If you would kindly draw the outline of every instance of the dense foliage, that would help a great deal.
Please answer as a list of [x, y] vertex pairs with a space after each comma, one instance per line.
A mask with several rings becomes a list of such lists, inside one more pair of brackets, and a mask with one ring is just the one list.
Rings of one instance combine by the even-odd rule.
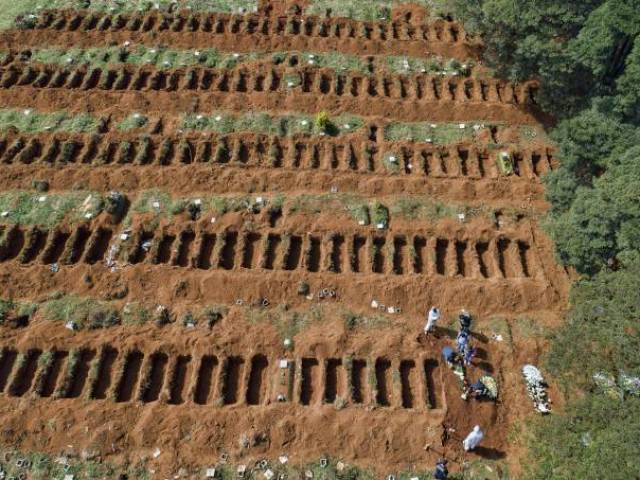
[[[555, 479], [638, 478], [637, 447], [640, 436], [640, 398], [637, 393], [624, 392], [614, 383], [623, 376], [640, 377], [640, 175], [640, 0], [582, 0], [578, 2], [555, 0], [433, 0], [440, 14], [453, 14], [464, 21], [467, 29], [482, 36], [485, 43], [485, 58], [498, 74], [516, 81], [531, 78], [541, 79], [538, 103], [559, 121], [550, 134], [557, 144], [561, 167], [545, 177], [546, 194], [551, 206], [545, 226], [555, 242], [559, 260], [583, 275], [573, 287], [566, 324], [553, 334], [546, 367], [564, 383], [570, 398], [565, 413], [540, 420], [532, 429], [530, 479]], [[613, 386], [605, 392], [593, 375], [611, 379]]]

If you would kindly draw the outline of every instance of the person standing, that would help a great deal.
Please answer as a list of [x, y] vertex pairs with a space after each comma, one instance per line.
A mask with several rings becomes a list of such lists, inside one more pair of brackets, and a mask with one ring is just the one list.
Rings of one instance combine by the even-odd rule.
[[459, 322], [461, 331], [464, 331], [468, 333], [470, 332], [471, 322], [472, 324], [472, 318], [470, 314], [465, 310], [461, 310], [460, 314], [459, 315]]
[[439, 459], [436, 465], [435, 472], [434, 470], [433, 478], [437, 480], [448, 480], [448, 473], [447, 464], [449, 462], [445, 459]]
[[463, 441], [463, 447], [465, 451], [470, 451], [475, 449], [484, 437], [484, 434], [480, 428], [477, 424], [473, 429]]
[[469, 335], [465, 330], [461, 330], [458, 335], [457, 338], [457, 344], [458, 352], [463, 355], [466, 349], [469, 344]]
[[427, 337], [431, 331], [432, 332], [437, 322], [441, 316], [440, 311], [436, 306], [432, 306], [430, 310], [428, 311], [427, 316], [427, 321], [424, 328], [424, 333]]

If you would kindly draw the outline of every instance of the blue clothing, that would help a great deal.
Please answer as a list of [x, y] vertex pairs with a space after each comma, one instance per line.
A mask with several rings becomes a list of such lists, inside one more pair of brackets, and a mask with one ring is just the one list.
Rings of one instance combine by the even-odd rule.
[[449, 363], [453, 363], [455, 360], [456, 355], [454, 351], [451, 347], [445, 346], [442, 350], [442, 354], [444, 359]]
[[458, 335], [457, 340], [458, 349], [460, 353], [464, 352], [469, 340], [468, 335], [465, 331], [461, 331]]
[[448, 480], [448, 470], [444, 464], [440, 463], [436, 464], [436, 469], [434, 473], [433, 478], [437, 480]]
[[477, 352], [477, 348], [471, 348], [467, 342], [466, 348], [464, 354], [464, 361], [465, 365], [469, 365]]
[[485, 385], [480, 380], [475, 381], [470, 387], [470, 389], [477, 393], [484, 394], [486, 389]]
[[467, 331], [469, 330], [472, 322], [472, 319], [470, 315], [466, 314], [460, 314], [459, 317], [459, 321], [461, 329]]

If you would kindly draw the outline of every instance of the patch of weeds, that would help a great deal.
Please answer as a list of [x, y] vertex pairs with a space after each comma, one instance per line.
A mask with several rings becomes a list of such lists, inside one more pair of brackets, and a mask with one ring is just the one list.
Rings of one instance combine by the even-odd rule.
[[320, 305], [316, 305], [304, 310], [291, 310], [281, 305], [273, 309], [265, 309], [257, 307], [248, 307], [245, 311], [245, 317], [248, 322], [253, 324], [267, 322], [271, 323], [276, 329], [282, 340], [289, 339], [293, 340], [297, 334], [314, 324], [321, 322], [324, 318], [324, 308]]
[[401, 170], [399, 157], [397, 153], [393, 152], [387, 152], [383, 157], [383, 164], [385, 168], [389, 173], [394, 174], [398, 174]]
[[345, 326], [348, 330], [367, 329], [380, 329], [392, 327], [392, 322], [387, 318], [381, 315], [376, 314], [374, 315], [364, 315], [347, 310], [341, 313]]
[[329, 127], [330, 123], [330, 119], [329, 115], [326, 111], [322, 111], [317, 113], [314, 119], [314, 125], [317, 130], [322, 131], [326, 131]]
[[146, 307], [140, 303], [136, 302], [130, 302], [125, 305], [122, 310], [122, 325], [137, 326], [143, 325], [150, 321], [153, 317], [151, 311]]
[[106, 328], [120, 324], [120, 316], [118, 310], [112, 305], [106, 302], [99, 301], [92, 298], [73, 295], [69, 295], [51, 299], [44, 302], [41, 307], [42, 316], [49, 320], [65, 323], [72, 322], [80, 329], [87, 328], [91, 329]]
[[318, 15], [325, 16], [329, 10], [332, 16], [349, 18], [358, 20], [369, 21], [385, 21], [390, 20], [393, 0], [369, 0], [365, 2], [357, 0], [313, 0], [305, 10], [305, 14], [310, 15]]
[[502, 341], [507, 342], [508, 346], [513, 346], [513, 340], [512, 331], [510, 326], [507, 320], [503, 317], [491, 317], [487, 323], [487, 329], [490, 336], [494, 335], [498, 335], [502, 337]]
[[[76, 10], [81, 9], [88, 9], [94, 11], [107, 12], [113, 15], [130, 12], [145, 12], [156, 8], [162, 11], [173, 11], [176, 2], [169, 0], [156, 0], [152, 2], [145, 0], [116, 0], [104, 1], [74, 0], [49, 0], [46, 4], [46, 9]], [[41, 0], [21, 0], [17, 2], [3, 2], [0, 17], [0, 30], [15, 27], [26, 29], [35, 27], [43, 6]], [[258, 0], [183, 0], [179, 3], [181, 8], [199, 12], [245, 13], [250, 12], [257, 12], [258, 6]]]
[[197, 321], [193, 314], [190, 312], [186, 312], [182, 319], [182, 323], [184, 327], [188, 327], [191, 328], [196, 326], [197, 325]]
[[168, 192], [157, 190], [147, 190], [138, 195], [138, 196], [132, 204], [128, 215], [129, 223], [132, 214], [153, 214], [158, 218], [167, 215], [171, 215], [173, 202], [171, 196]]
[[93, 192], [74, 192], [59, 194], [45, 195], [22, 191], [0, 192], [0, 212], [9, 212], [0, 221], [4, 223], [13, 223], [27, 225], [51, 226], [59, 223], [66, 219], [72, 222], [95, 218], [102, 210], [104, 206], [104, 199], [100, 194]]
[[122, 131], [126, 131], [141, 128], [148, 124], [148, 118], [140, 113], [132, 113], [120, 123], [117, 125], [118, 130]]
[[284, 83], [287, 88], [295, 88], [299, 87], [302, 83], [302, 79], [300, 75], [298, 74], [286, 74], [283, 78]]
[[450, 123], [440, 124], [421, 122], [392, 122], [387, 125], [384, 130], [384, 138], [388, 141], [399, 141], [422, 142], [438, 145], [449, 145], [474, 140], [477, 134], [483, 127], [486, 128], [494, 125], [488, 125], [482, 122], [460, 123], [452, 124]]
[[8, 300], [0, 299], [0, 325], [3, 325], [6, 320], [11, 313], [16, 309], [17, 305], [13, 300]]
[[[129, 479], [146, 480], [150, 478], [149, 473], [142, 462], [133, 467], [118, 467], [112, 464], [66, 456], [63, 462], [58, 458], [42, 452], [32, 452], [9, 449], [1, 449], [0, 454], [3, 459], [3, 470], [7, 478], [27, 478], [35, 480], [42, 480], [61, 479], [68, 475], [72, 475], [76, 478], [91, 479], [116, 478], [116, 473], [126, 470]], [[22, 458], [22, 462], [17, 461]]]
[[541, 322], [529, 317], [522, 317], [515, 319], [512, 325], [512, 332], [514, 337], [527, 339], [534, 338], [543, 339], [546, 335], [546, 329], [541, 323]]
[[481, 459], [472, 461], [466, 464], [462, 473], [457, 477], [461, 480], [508, 480], [511, 478], [508, 467], [504, 463], [488, 460]]
[[371, 223], [371, 219], [368, 205], [361, 199], [358, 198], [353, 200], [345, 200], [345, 205], [348, 211], [352, 217], [356, 220], [359, 225], [368, 225]]
[[240, 115], [218, 112], [206, 116], [201, 114], [196, 115], [190, 114], [184, 117], [181, 124], [182, 128], [186, 130], [209, 131], [221, 134], [226, 134], [245, 131], [283, 137], [299, 134], [329, 134], [333, 135], [351, 133], [361, 128], [363, 124], [362, 118], [349, 115], [342, 115], [331, 119], [323, 115], [315, 120], [312, 116], [302, 115], [273, 116], [265, 112], [253, 112]]
[[221, 321], [227, 315], [228, 311], [227, 307], [216, 305], [211, 306], [207, 306], [202, 312], [201, 316], [208, 328], [212, 328]]
[[301, 54], [302, 61], [308, 66], [314, 66], [320, 68], [329, 68], [339, 72], [350, 71], [364, 74], [368, 74], [369, 72], [366, 62], [359, 56], [343, 54], [338, 52], [318, 53], [305, 52]]
[[501, 151], [496, 154], [496, 161], [499, 169], [502, 174], [508, 176], [512, 175], [514, 172], [513, 159], [511, 154], [507, 151]]
[[386, 66], [390, 71], [400, 74], [410, 74], [418, 72], [432, 75], [437, 74], [451, 76], [455, 75], [462, 76], [469, 76], [474, 65], [472, 59], [462, 63], [455, 59], [451, 59], [445, 62], [440, 59], [402, 56], [386, 56]]
[[39, 113], [31, 109], [17, 110], [10, 109], [8, 110], [0, 110], [0, 131], [5, 131], [11, 128], [14, 128], [21, 132], [26, 133], [54, 132], [91, 133], [98, 131], [98, 120], [90, 115], [86, 114], [82, 114], [72, 115], [66, 112]]
[[371, 205], [372, 221], [374, 225], [378, 228], [387, 228], [389, 224], [390, 217], [388, 208], [380, 202], [376, 201]]

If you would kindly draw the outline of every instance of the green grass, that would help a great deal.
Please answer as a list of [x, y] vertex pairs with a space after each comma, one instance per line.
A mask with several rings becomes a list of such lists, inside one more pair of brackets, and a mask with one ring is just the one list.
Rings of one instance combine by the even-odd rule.
[[131, 130], [141, 128], [148, 124], [148, 118], [142, 114], [136, 113], [132, 113], [121, 122], [117, 125], [118, 130], [123, 131]]
[[474, 65], [474, 61], [470, 60], [463, 62], [453, 59], [445, 61], [439, 58], [428, 58], [400, 56], [386, 56], [386, 67], [389, 71], [400, 74], [422, 73], [436, 75], [450, 75], [469, 76]]
[[360, 225], [369, 225], [371, 222], [371, 206], [367, 198], [352, 194], [327, 194], [325, 195], [302, 195], [291, 198], [286, 204], [287, 212], [293, 214], [315, 214], [341, 211], [349, 215]]
[[158, 222], [164, 218], [169, 220], [175, 216], [194, 210], [200, 215], [207, 213], [213, 213], [221, 215], [232, 212], [246, 211], [261, 208], [270, 208], [282, 201], [278, 195], [271, 198], [263, 196], [263, 205], [259, 207], [257, 201], [257, 196], [210, 196], [196, 196], [189, 198], [179, 197], [175, 198], [165, 191], [155, 189], [141, 192], [132, 203], [130, 210], [125, 220], [125, 224], [130, 224], [134, 215], [153, 215], [153, 221]]
[[[125, 466], [119, 467], [112, 464], [89, 460], [82, 460], [72, 456], [66, 457], [66, 464], [58, 461], [58, 457], [39, 452], [19, 451], [5, 448], [0, 451], [3, 459], [2, 469], [5, 473], [5, 478], [28, 478], [32, 480], [62, 480], [65, 475], [74, 475], [75, 479], [90, 480], [113, 479], [118, 478], [118, 473], [126, 473], [128, 478], [132, 480], [150, 480], [150, 473], [142, 462], [132, 466]], [[26, 464], [20, 468], [17, 464], [20, 458]]]
[[393, 324], [390, 319], [382, 315], [377, 314], [369, 315], [364, 315], [347, 310], [342, 313], [342, 317], [346, 327], [348, 330], [371, 329], [379, 329], [390, 328]]
[[[409, 0], [369, 0], [365, 1], [359, 0], [312, 0], [305, 11], [306, 14], [325, 15], [330, 8], [332, 17], [345, 17], [359, 20], [370, 21], [386, 21], [390, 20], [391, 12], [391, 8], [403, 3], [409, 3]], [[430, 6], [430, 0], [411, 0], [411, 3], [415, 3], [426, 7]]]
[[19, 191], [0, 192], [0, 212], [2, 212], [0, 223], [47, 226], [51, 226], [66, 220], [73, 222], [94, 218], [103, 210], [104, 200], [102, 196], [95, 192], [80, 191], [61, 194], [48, 194]]
[[433, 124], [425, 122], [405, 123], [399, 122], [395, 122], [387, 125], [384, 130], [384, 138], [388, 141], [401, 141], [422, 142], [431, 143], [437, 145], [448, 145], [473, 140], [476, 136], [476, 126], [486, 125], [485, 127], [492, 126], [481, 122]]
[[386, 152], [383, 158], [383, 164], [385, 168], [388, 172], [392, 174], [396, 174], [400, 173], [401, 169], [400, 164], [400, 157], [397, 152]]
[[244, 62], [249, 62], [264, 58], [268, 58], [268, 54], [252, 53], [223, 53], [213, 49], [204, 49], [180, 50], [163, 47], [136, 46], [127, 48], [123, 47], [106, 47], [62, 49], [34, 49], [32, 54], [31, 61], [45, 64], [72, 66], [84, 65], [94, 68], [104, 68], [123, 64], [142, 65], [151, 65], [163, 70], [183, 67], [190, 67], [201, 66], [209, 68], [231, 68]]
[[458, 214], [464, 214], [466, 220], [474, 217], [483, 216], [488, 218], [492, 218], [492, 210], [485, 207], [475, 207], [464, 205], [449, 204], [421, 197], [413, 197], [406, 196], [399, 197], [387, 202], [392, 216], [397, 216], [402, 217], [408, 220], [435, 220], [447, 218], [458, 219]]
[[[316, 125], [314, 115], [297, 115], [275, 116], [263, 112], [249, 113], [239, 115], [223, 112], [218, 112], [207, 115], [186, 115], [182, 122], [182, 128], [186, 130], [210, 131], [222, 134], [249, 131], [264, 134], [284, 137], [298, 134], [321, 135], [326, 132]], [[352, 133], [361, 128], [364, 122], [361, 118], [349, 115], [341, 115], [328, 118], [335, 128], [330, 132], [335, 135]]]
[[66, 296], [57, 296], [45, 302], [41, 305], [42, 316], [46, 319], [52, 321], [65, 323], [72, 322], [80, 329], [91, 329], [106, 328], [120, 324], [121, 320], [119, 311], [109, 302], [101, 301], [92, 298], [73, 295]]
[[98, 128], [98, 120], [89, 114], [80, 114], [72, 115], [66, 112], [40, 113], [30, 109], [25, 109], [21, 110], [0, 110], [0, 131], [6, 131], [12, 127], [24, 133], [54, 132], [61, 131], [75, 133], [89, 133], [96, 132]]
[[496, 161], [500, 171], [502, 174], [508, 176], [513, 174], [514, 172], [513, 159], [511, 154], [507, 151], [502, 151], [497, 153], [496, 154]]
[[[50, 48], [33, 49], [30, 61], [50, 65], [60, 65], [68, 67], [86, 66], [90, 68], [108, 68], [127, 64], [134, 65], [150, 65], [163, 70], [188, 67], [203, 67], [215, 69], [229, 69], [242, 64], [249, 64], [257, 61], [279, 65], [291, 65], [295, 56], [300, 65], [306, 68], [328, 68], [340, 73], [350, 72], [365, 75], [370, 75], [368, 63], [362, 56], [346, 54], [338, 52], [286, 51], [271, 53], [235, 53], [221, 52], [215, 49], [176, 49], [138, 45], [128, 47], [120, 46], [64, 49]], [[444, 60], [438, 57], [384, 56], [377, 64], [375, 68], [398, 74], [423, 73], [437, 75], [453, 75], [468, 76], [474, 65], [473, 61], [460, 62], [454, 59]], [[301, 79], [297, 73], [285, 76], [284, 83], [292, 82], [291, 88], [299, 87]], [[0, 62], [8, 53], [0, 52]]]
[[13, 315], [21, 316], [25, 315], [30, 318], [31, 318], [36, 311], [38, 306], [34, 303], [17, 302], [10, 299], [0, 299], [0, 325], [3, 325], [5, 321]]
[[361, 56], [343, 54], [338, 52], [320, 53], [305, 52], [300, 54], [301, 62], [303, 66], [312, 66], [322, 68], [329, 68], [339, 72], [349, 71], [364, 74], [369, 74], [367, 64]]
[[281, 305], [272, 309], [266, 309], [250, 306], [245, 309], [245, 318], [250, 324], [269, 323], [274, 325], [282, 341], [289, 339], [293, 340], [297, 334], [315, 324], [322, 322], [324, 319], [324, 310], [323, 306], [318, 304], [304, 310], [290, 310]]
[[[85, 0], [50, 0], [46, 2], [39, 0], [22, 0], [16, 1], [0, 0], [0, 29], [12, 28], [17, 24], [15, 20], [17, 16], [28, 15], [37, 15], [44, 9], [82, 9], [86, 8], [96, 11], [104, 11], [114, 14], [137, 11], [142, 12], [151, 10], [156, 3], [161, 10], [167, 10], [173, 2], [169, 0], [156, 0], [152, 2], [147, 0], [106, 0], [97, 2]], [[258, 0], [182, 0], [180, 4], [182, 8], [188, 8], [193, 11], [208, 12], [206, 11], [216, 12], [237, 13], [243, 11], [257, 11]]]

